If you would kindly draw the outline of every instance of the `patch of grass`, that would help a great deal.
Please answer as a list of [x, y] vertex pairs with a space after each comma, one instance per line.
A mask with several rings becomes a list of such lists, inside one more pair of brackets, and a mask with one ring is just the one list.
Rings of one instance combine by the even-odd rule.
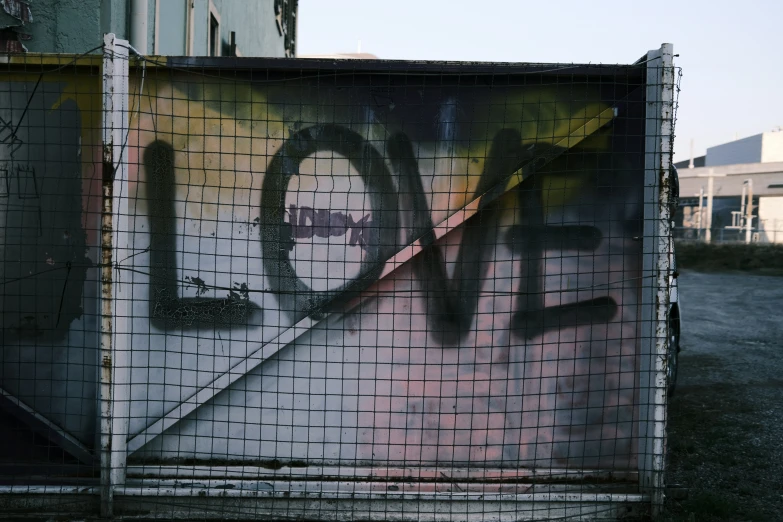
[[737, 514], [737, 506], [723, 495], [709, 491], [696, 491], [689, 499], [684, 502], [684, 507], [691, 512], [698, 513], [700, 518], [708, 516], [726, 518]]
[[677, 242], [675, 248], [679, 268], [706, 271], [751, 271], [756, 273], [774, 275], [783, 275], [783, 245], [769, 244], [710, 244], [699, 242]]

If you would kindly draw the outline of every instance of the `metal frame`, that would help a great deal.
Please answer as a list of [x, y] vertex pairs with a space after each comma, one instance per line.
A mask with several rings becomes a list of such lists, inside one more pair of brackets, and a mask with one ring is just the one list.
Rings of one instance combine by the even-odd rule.
[[663, 508], [666, 440], [668, 328], [670, 259], [669, 253], [671, 229], [669, 202], [671, 195], [671, 159], [673, 136], [674, 86], [673, 52], [671, 44], [663, 44], [659, 50], [649, 52], [646, 57], [647, 65], [646, 126], [644, 197], [642, 297], [641, 316], [641, 350], [639, 382], [639, 470], [641, 491], [651, 494], [653, 517]]
[[[388, 521], [450, 521], [454, 519], [479, 522], [490, 519], [497, 521], [572, 519], [589, 520], [609, 520], [642, 514], [641, 505], [649, 500], [646, 495], [618, 493], [540, 493], [516, 494], [450, 493], [412, 493], [401, 491], [388, 491], [381, 493], [332, 494], [328, 493], [224, 489], [195, 489], [164, 487], [119, 487], [115, 493], [116, 512], [139, 513], [141, 509], [150, 512], [145, 517], [173, 520], [214, 519], [218, 512], [221, 520], [234, 519], [242, 520], [285, 514], [286, 518], [333, 520], [354, 519]], [[16, 493], [0, 499], [0, 508], [23, 508], [29, 512], [61, 511], [65, 500], [72, 511], [87, 512], [94, 508], [97, 488], [65, 486], [0, 487], [0, 493]]]
[[144, 464], [127, 466], [127, 477], [140, 479], [152, 476], [170, 479], [243, 480], [253, 479], [298, 480], [315, 477], [327, 479], [365, 479], [369, 481], [380, 477], [386, 480], [419, 480], [425, 482], [448, 481], [489, 482], [505, 482], [534, 481], [540, 479], [555, 481], [590, 479], [599, 479], [603, 481], [624, 481], [628, 483], [638, 481], [638, 472], [626, 470], [535, 468], [501, 468], [417, 467], [391, 467], [317, 466], [299, 467], [283, 466], [278, 469], [249, 465], [159, 465]]
[[[407, 76], [419, 74], [427, 75], [436, 74], [446, 77], [451, 76], [457, 81], [469, 68], [471, 74], [479, 75], [483, 74], [491, 76], [494, 82], [500, 85], [508, 75], [529, 74], [543, 74], [567, 77], [579, 76], [614, 77], [621, 74], [628, 78], [637, 78], [637, 69], [629, 69], [628, 65], [577, 64], [574, 65], [529, 63], [465, 62], [391, 60], [369, 59], [336, 60], [325, 58], [309, 58], [305, 59], [289, 58], [248, 57], [241, 60], [226, 61], [224, 57], [194, 56], [190, 57], [166, 56], [165, 67], [180, 68], [196, 67], [209, 70], [217, 76], [230, 63], [232, 79], [237, 77], [235, 71], [255, 72], [253, 79], [261, 82], [272, 79], [286, 79], [279, 71], [289, 71], [294, 78], [301, 79], [303, 71], [313, 73], [312, 78], [318, 78], [318, 72], [327, 69], [331, 70]], [[638, 79], [644, 80], [644, 68], [638, 68]]]
[[114, 233], [114, 226], [121, 225], [118, 218], [123, 215], [127, 220], [127, 209], [122, 210], [123, 190], [127, 183], [128, 90], [129, 46], [127, 41], [116, 39], [115, 35], [109, 34], [104, 37], [103, 89], [103, 158], [101, 237], [101, 320], [100, 345], [100, 417], [101, 517], [113, 517], [113, 496], [115, 485], [124, 483], [125, 465], [125, 448], [128, 419], [128, 407], [127, 394], [123, 395], [123, 385], [128, 379], [122, 379], [122, 374], [128, 370], [127, 350], [119, 350], [117, 344], [119, 337], [114, 335], [116, 319], [128, 317], [127, 311], [118, 306], [115, 293], [118, 287], [113, 284], [114, 274], [114, 253], [119, 250], [118, 237]]

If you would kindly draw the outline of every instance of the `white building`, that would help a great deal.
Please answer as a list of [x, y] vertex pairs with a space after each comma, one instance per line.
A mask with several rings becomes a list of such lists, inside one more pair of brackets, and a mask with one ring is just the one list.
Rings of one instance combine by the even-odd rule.
[[704, 164], [709, 167], [750, 163], [766, 163], [783, 162], [783, 131], [767, 132], [708, 148]]
[[[676, 217], [677, 226], [686, 229], [711, 229], [712, 240], [731, 238], [743, 239], [745, 235], [734, 227], [747, 225], [747, 194], [752, 192], [752, 241], [783, 243], [783, 131], [774, 131], [760, 134], [713, 147], [707, 149], [706, 157], [677, 163], [680, 182], [680, 211]], [[708, 215], [709, 199], [710, 176], [712, 180], [712, 213]], [[704, 238], [706, 234], [698, 231], [697, 236]], [[700, 194], [704, 194], [699, 206]], [[694, 230], [687, 236], [694, 236]]]

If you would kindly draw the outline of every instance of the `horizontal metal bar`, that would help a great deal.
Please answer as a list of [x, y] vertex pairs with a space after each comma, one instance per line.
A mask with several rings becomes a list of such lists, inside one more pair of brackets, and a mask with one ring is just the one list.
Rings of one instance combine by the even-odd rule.
[[[474, 522], [489, 520], [508, 522], [526, 520], [614, 520], [629, 516], [643, 516], [649, 512], [650, 496], [634, 494], [556, 494], [490, 495], [453, 493], [432, 495], [397, 494], [336, 496], [313, 493], [302, 495], [272, 495], [247, 492], [243, 494], [229, 490], [195, 490], [190, 492], [153, 488], [118, 488], [115, 498], [116, 519], [161, 518], [168, 520], [227, 520], [246, 520], [266, 516], [273, 519], [373, 520], [414, 522], [463, 520]], [[55, 512], [61, 515], [92, 515], [97, 507], [98, 492], [65, 490], [60, 495], [49, 490], [28, 490], [20, 494], [4, 494], [0, 489], [0, 504], [8, 514], [16, 511], [29, 513], [31, 509], [41, 512]]]
[[326, 58], [273, 58], [259, 57], [247, 58], [181, 57], [148, 57], [170, 67], [202, 69], [221, 69], [235, 74], [234, 70], [260, 69], [266, 74], [278, 71], [311, 72], [328, 74], [331, 70], [360, 73], [389, 74], [395, 73], [410, 74], [442, 75], [451, 73], [464, 77], [477, 74], [494, 76], [536, 74], [558, 75], [558, 74], [620, 77], [624, 79], [644, 80], [645, 68], [638, 65], [566, 64], [551, 64], [508, 62], [461, 62], [354, 59], [345, 60]]
[[[413, 75], [420, 74], [442, 75], [452, 73], [463, 77], [473, 75], [491, 75], [497, 77], [505, 75], [524, 75], [531, 74], [597, 76], [619, 77], [628, 81], [643, 81], [646, 70], [640, 64], [549, 64], [514, 62], [459, 62], [314, 58], [222, 57], [180, 57], [147, 55], [146, 67], [157, 67], [192, 68], [199, 71], [214, 69], [217, 74], [221, 69], [234, 76], [237, 70], [251, 71], [258, 70], [265, 74], [280, 72], [310, 72], [327, 74], [331, 71], [384, 74], [400, 73]], [[46, 72], [57, 66], [67, 65], [72, 68], [100, 68], [103, 57], [99, 54], [57, 54], [26, 53], [19, 55], [0, 56], [0, 63], [10, 68], [18, 67], [20, 71], [32, 73]]]
[[187, 497], [252, 497], [269, 496], [284, 498], [294, 497], [305, 498], [311, 497], [341, 499], [384, 499], [393, 498], [399, 500], [467, 500], [480, 498], [484, 501], [539, 502], [567, 502], [571, 503], [594, 502], [609, 503], [632, 502], [650, 502], [650, 495], [645, 494], [613, 493], [545, 493], [523, 494], [486, 494], [479, 492], [417, 493], [410, 493], [402, 491], [389, 491], [382, 493], [359, 493], [350, 491], [338, 492], [306, 491], [299, 492], [281, 491], [273, 492], [217, 488], [201, 489], [179, 488], [127, 487], [116, 487], [114, 496]]
[[[650, 496], [645, 494], [629, 493], [547, 493], [509, 494], [487, 494], [479, 492], [455, 492], [424, 493], [400, 491], [370, 492], [340, 491], [325, 492], [315, 490], [292, 492], [287, 490], [279, 491], [271, 491], [240, 489], [209, 488], [157, 487], [115, 487], [114, 496], [159, 497], [169, 496], [174, 497], [251, 497], [271, 496], [283, 498], [304, 498], [311, 497], [326, 498], [379, 499], [394, 498], [400, 500], [408, 499], [429, 500], [442, 500], [446, 498], [456, 500], [480, 497], [485, 501], [542, 502], [567, 502], [571, 503], [590, 502], [615, 503], [624, 502], [650, 502]], [[100, 487], [50, 486], [0, 486], [0, 495], [28, 494], [33, 495], [47, 494], [66, 495], [100, 495]]]
[[[114, 489], [114, 496], [142, 497], [146, 496], [159, 498], [164, 496], [179, 497], [250, 497], [271, 496], [285, 498], [299, 497], [370, 499], [375, 498], [394, 498], [400, 500], [412, 499], [423, 500], [467, 500], [478, 497], [486, 501], [539, 502], [605, 502], [609, 503], [628, 502], [650, 502], [650, 495], [635, 493], [530, 493], [508, 494], [487, 494], [479, 492], [466, 492], [414, 493], [403, 491], [387, 491], [382, 493], [368, 492], [340, 491], [326, 492], [313, 490], [296, 492], [286, 491], [268, 491], [243, 489], [160, 487], [125, 487], [119, 486]], [[0, 495], [100, 495], [100, 487], [52, 486], [0, 486]]]
[[315, 479], [330, 478], [342, 478], [384, 480], [403, 478], [409, 481], [449, 482], [454, 480], [486, 483], [530, 481], [536, 482], [559, 481], [611, 481], [636, 483], [638, 479], [638, 471], [634, 470], [568, 469], [509, 469], [491, 468], [487, 469], [467, 468], [411, 467], [380, 467], [322, 466], [292, 467], [286, 465], [276, 470], [260, 466], [178, 465], [144, 465], [128, 465], [127, 478], [155, 477], [163, 478], [211, 479], [288, 478]]
[[340, 480], [286, 480], [282, 477], [238, 480], [216, 479], [190, 479], [182, 480], [151, 478], [128, 480], [123, 487], [130, 488], [154, 488], [159, 489], [172, 488], [178, 490], [241, 490], [259, 492], [287, 492], [286, 494], [319, 492], [319, 494], [340, 493], [359, 494], [401, 492], [416, 494], [450, 493], [450, 492], [490, 494], [581, 493], [633, 494], [638, 493], [638, 485], [626, 483], [572, 483], [494, 482], [467, 482], [459, 480], [432, 482], [420, 482], [410, 481], [402, 477], [394, 480], [380, 480], [366, 481]]

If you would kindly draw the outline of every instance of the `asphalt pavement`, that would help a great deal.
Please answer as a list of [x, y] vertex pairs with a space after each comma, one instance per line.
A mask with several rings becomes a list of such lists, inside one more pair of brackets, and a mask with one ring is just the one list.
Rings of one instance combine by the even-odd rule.
[[688, 495], [685, 499], [668, 498], [668, 520], [707, 521], [783, 521], [783, 277], [733, 273], [704, 273], [684, 271], [680, 277], [682, 323], [680, 364], [677, 389], [669, 407], [669, 470], [666, 483], [679, 485], [687, 489]]

